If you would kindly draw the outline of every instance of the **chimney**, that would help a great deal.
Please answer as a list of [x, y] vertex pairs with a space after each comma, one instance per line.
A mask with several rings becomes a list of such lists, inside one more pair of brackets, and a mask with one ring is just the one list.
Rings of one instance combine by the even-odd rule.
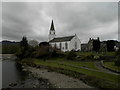
[[99, 36], [97, 39], [99, 40]]

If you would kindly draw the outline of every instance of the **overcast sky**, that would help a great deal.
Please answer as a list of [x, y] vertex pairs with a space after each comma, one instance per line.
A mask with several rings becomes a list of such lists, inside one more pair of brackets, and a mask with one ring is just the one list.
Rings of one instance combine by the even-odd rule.
[[118, 3], [116, 2], [102, 2], [104, 3], [98, 2], [85, 2], [74, 3], [66, 2], [58, 2], [54, 3], [50, 2], [37, 2], [39, 3], [31, 2], [7, 2], [2, 4], [2, 39], [5, 40], [11, 40], [20, 41], [22, 37], [22, 36], [26, 36], [30, 40], [34, 39], [40, 42], [43, 41], [47, 41], [48, 39], [48, 34], [50, 27], [50, 26], [52, 19], [53, 19], [57, 36], [67, 36], [77, 34], [82, 43], [88, 42], [89, 38], [95, 38], [100, 37], [100, 40], [105, 40], [112, 39], [117, 40], [118, 38]]

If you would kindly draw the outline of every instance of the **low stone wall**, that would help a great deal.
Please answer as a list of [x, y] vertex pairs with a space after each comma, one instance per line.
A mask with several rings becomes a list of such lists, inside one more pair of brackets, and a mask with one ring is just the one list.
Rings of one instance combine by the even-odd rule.
[[106, 69], [112, 72], [120, 74], [120, 71], [116, 71], [109, 68], [104, 65], [104, 61], [102, 59], [101, 64], [101, 66]]

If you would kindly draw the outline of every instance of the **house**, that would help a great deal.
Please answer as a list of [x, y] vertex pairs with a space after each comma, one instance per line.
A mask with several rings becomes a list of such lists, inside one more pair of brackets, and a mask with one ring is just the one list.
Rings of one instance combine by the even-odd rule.
[[89, 52], [95, 51], [99, 51], [100, 47], [100, 43], [99, 36], [97, 39], [89, 38], [89, 39], [88, 43], [81, 44], [81, 51], [85, 52], [86, 51], [91, 51]]
[[55, 33], [55, 30], [53, 20], [52, 21], [49, 33], [49, 44], [53, 47], [55, 47], [59, 49], [64, 52], [67, 51], [75, 50], [76, 51], [81, 50], [81, 44], [80, 40], [77, 36], [76, 34], [71, 36], [57, 37]]
[[87, 45], [87, 50], [90, 51], [99, 51], [99, 47], [100, 43], [99, 37], [96, 39], [94, 39], [90, 38]]
[[81, 43], [81, 51], [84, 52], [88, 51], [87, 46], [89, 45], [87, 43], [83, 43], [82, 45]]
[[100, 52], [107, 52], [107, 46], [106, 41], [102, 41], [100, 44]]
[[100, 41], [99, 38], [99, 37], [96, 39], [90, 38], [88, 42], [89, 43], [81, 44], [81, 51], [85, 52], [86, 51], [95, 51], [95, 48], [99, 50], [96, 51], [105, 52], [110, 52], [117, 51], [120, 47], [120, 42], [119, 42], [115, 40], [114, 40]]

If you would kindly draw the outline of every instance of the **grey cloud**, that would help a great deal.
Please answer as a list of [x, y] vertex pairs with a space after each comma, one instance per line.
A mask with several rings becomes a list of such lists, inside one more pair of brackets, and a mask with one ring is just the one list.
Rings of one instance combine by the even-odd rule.
[[[114, 26], [111, 24], [117, 24], [117, 18], [118, 14], [117, 9], [117, 3], [111, 2], [105, 3], [107, 2], [101, 3], [69, 3], [65, 2], [59, 3], [35, 3], [31, 2], [31, 3], [26, 2], [22, 3], [3, 3], [3, 8], [2, 12], [3, 18], [3, 31], [2, 36], [3, 34], [3, 39], [7, 39], [21, 40], [21, 36], [24, 35], [28, 36], [29, 39], [35, 39], [39, 41], [47, 41], [50, 24], [52, 18], [54, 21], [57, 35], [63, 36], [66, 35], [72, 35], [76, 33], [78, 36], [82, 41], [83, 42], [87, 42], [89, 38], [90, 37], [94, 37], [92, 38], [99, 36], [102, 40], [109, 39], [117, 39], [116, 36], [118, 30], [116, 25]], [[110, 29], [111, 30], [106, 30], [106, 29]]]

